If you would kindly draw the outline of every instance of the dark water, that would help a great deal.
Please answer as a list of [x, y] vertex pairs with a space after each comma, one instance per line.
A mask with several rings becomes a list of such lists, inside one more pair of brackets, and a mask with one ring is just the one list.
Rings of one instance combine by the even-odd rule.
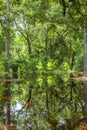
[[[26, 75], [23, 79], [23, 76], [20, 81], [17, 81], [10, 83], [10, 89], [11, 93], [10, 104], [11, 109], [10, 111], [11, 119], [11, 123], [12, 127], [14, 124], [15, 128], [8, 128], [10, 130], [16, 130], [14, 129], [21, 130], [70, 130], [74, 130], [76, 126], [78, 126], [83, 122], [84, 114], [84, 92], [83, 83], [80, 81], [75, 81], [71, 79], [74, 76], [78, 76], [78, 74], [72, 75], [73, 74], [69, 74], [63, 73], [59, 75], [55, 74], [38, 75], [34, 74], [30, 75]], [[0, 99], [0, 125], [2, 126], [6, 125], [7, 116], [6, 113], [6, 103], [4, 99], [3, 98], [2, 91], [3, 93], [5, 84], [1, 82], [0, 85], [1, 88], [0, 93], [1, 98]], [[5, 130], [5, 128], [2, 129]]]

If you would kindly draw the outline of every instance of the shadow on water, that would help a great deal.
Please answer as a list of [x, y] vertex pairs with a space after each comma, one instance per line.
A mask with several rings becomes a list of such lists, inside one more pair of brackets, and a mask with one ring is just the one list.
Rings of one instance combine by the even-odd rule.
[[30, 75], [26, 76], [26, 78], [21, 80], [21, 81], [12, 82], [11, 85], [11, 96], [10, 100], [11, 104], [11, 108], [10, 112], [11, 118], [11, 125], [5, 125], [6, 123], [6, 104], [4, 103], [3, 94], [2, 94], [4, 90], [4, 83], [0, 83], [1, 88], [0, 97], [0, 130], [80, 130], [80, 129], [79, 125], [84, 123], [84, 111], [85, 113], [84, 106], [84, 94], [83, 83], [80, 81], [75, 81], [71, 79], [73, 76], [77, 76], [79, 74], [71, 74], [61, 73], [59, 76], [58, 74], [52, 75], [47, 75], [49, 74], [43, 75]]

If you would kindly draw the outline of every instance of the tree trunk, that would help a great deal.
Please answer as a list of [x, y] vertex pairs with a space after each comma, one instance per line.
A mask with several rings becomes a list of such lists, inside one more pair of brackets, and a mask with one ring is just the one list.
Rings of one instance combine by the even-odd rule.
[[7, 8], [6, 21], [6, 27], [7, 25], [6, 32], [6, 58], [8, 61], [9, 57], [9, 53], [10, 41], [10, 33], [9, 29], [10, 25], [10, 0], [7, 0]]
[[27, 38], [28, 50], [29, 54], [31, 54], [31, 43], [27, 34]]
[[[47, 81], [46, 82], [45, 80], [46, 90], [46, 105], [47, 113], [49, 116], [49, 94], [48, 85]], [[48, 42], [47, 33], [46, 31], [45, 44], [45, 58], [46, 56], [45, 60], [47, 64], [48, 56]], [[46, 80], [47, 80], [47, 75], [46, 76]]]
[[[27, 38], [28, 50], [29, 55], [31, 55], [32, 51], [31, 53], [31, 43], [28, 35], [27, 33]], [[29, 87], [28, 98], [28, 102], [27, 100], [28, 104], [31, 100], [32, 94], [32, 85], [30, 89]]]
[[[5, 77], [6, 79], [10, 78], [9, 71], [10, 73], [9, 61], [8, 63], [10, 55], [9, 53], [10, 43], [10, 20], [9, 22], [10, 18], [10, 0], [6, 0], [7, 11], [6, 18], [6, 27], [7, 25], [6, 32], [6, 49], [5, 47], [6, 58], [5, 56], [6, 60], [5, 69], [6, 73]], [[6, 82], [5, 85], [5, 92], [6, 106], [6, 119], [7, 117], [6, 122], [9, 126], [10, 124], [10, 83]]]
[[[87, 33], [85, 31], [84, 34], [84, 76], [87, 76]], [[85, 100], [84, 98], [85, 104], [85, 122], [87, 127], [87, 81], [84, 81], [84, 90]]]

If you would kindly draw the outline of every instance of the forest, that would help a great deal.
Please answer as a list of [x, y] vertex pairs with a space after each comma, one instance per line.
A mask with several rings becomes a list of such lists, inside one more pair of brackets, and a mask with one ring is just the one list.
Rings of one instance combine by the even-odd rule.
[[0, 0], [0, 130], [87, 130], [87, 66], [87, 0]]

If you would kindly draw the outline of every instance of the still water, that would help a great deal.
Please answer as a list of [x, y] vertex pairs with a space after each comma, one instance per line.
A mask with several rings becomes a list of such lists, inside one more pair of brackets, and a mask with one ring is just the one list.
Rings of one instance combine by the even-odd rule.
[[10, 102], [10, 114], [11, 126], [16, 126], [7, 128], [6, 122], [7, 118], [6, 109], [7, 105], [5, 99], [3, 99], [3, 94], [5, 86], [4, 83], [0, 82], [0, 88], [1, 86], [0, 95], [0, 130], [73, 130], [77, 128], [80, 124], [84, 122], [84, 90], [83, 83], [80, 81], [76, 81], [72, 80], [73, 75], [74, 76], [78, 76], [78, 74], [69, 74], [63, 73], [60, 75], [33, 75], [28, 75], [23, 78], [19, 81], [12, 82], [8, 85], [10, 85], [10, 91], [11, 95]]

